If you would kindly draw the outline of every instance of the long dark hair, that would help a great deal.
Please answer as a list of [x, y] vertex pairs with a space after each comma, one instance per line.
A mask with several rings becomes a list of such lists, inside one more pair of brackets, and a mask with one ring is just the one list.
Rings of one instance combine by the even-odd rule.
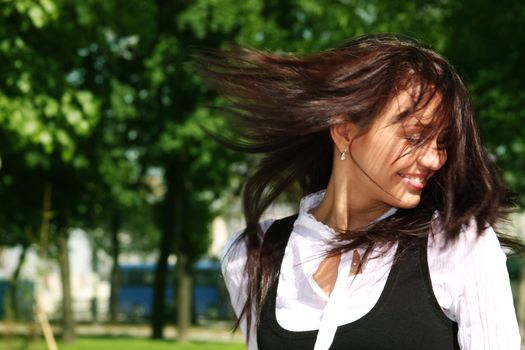
[[[427, 236], [434, 227], [433, 214], [439, 212], [439, 229], [444, 231], [448, 241], [454, 240], [467, 225], [475, 224], [479, 234], [489, 225], [494, 226], [504, 215], [511, 204], [493, 162], [481, 144], [468, 92], [456, 71], [445, 58], [413, 40], [395, 35], [380, 34], [360, 37], [333, 49], [309, 55], [273, 54], [250, 49], [239, 48], [201, 53], [196, 59], [198, 71], [205, 81], [230, 101], [229, 116], [230, 136], [215, 136], [227, 144], [243, 152], [263, 154], [262, 159], [246, 182], [243, 195], [243, 205], [246, 227], [237, 244], [246, 244], [248, 254], [246, 268], [248, 295], [244, 309], [239, 318], [246, 316], [248, 327], [258, 321], [261, 308], [266, 300], [270, 286], [276, 281], [280, 267], [262, 256], [263, 236], [259, 223], [262, 214], [273, 201], [292, 184], [298, 182], [305, 194], [326, 188], [331, 174], [334, 147], [329, 132], [329, 127], [341, 121], [341, 116], [366, 132], [389, 103], [399, 92], [411, 87], [417, 87], [412, 106], [397, 116], [398, 122], [416, 114], [438, 96], [434, 119], [435, 127], [422, 137], [420, 146], [440, 132], [447, 150], [447, 162], [431, 179], [423, 191], [419, 205], [412, 209], [399, 209], [393, 216], [358, 230], [341, 232], [340, 241], [332, 250], [345, 251], [363, 244], [389, 246], [402, 240], [407, 246], [417, 238]], [[509, 237], [499, 234], [501, 244], [518, 248], [518, 243]], [[252, 304], [256, 311], [254, 320], [251, 312]]]

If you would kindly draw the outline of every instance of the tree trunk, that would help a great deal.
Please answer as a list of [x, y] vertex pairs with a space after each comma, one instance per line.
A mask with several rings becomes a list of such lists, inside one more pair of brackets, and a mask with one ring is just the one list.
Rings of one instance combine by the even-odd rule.
[[188, 255], [184, 248], [183, 235], [189, 233], [187, 229], [187, 213], [189, 202], [188, 197], [187, 184], [184, 178], [184, 174], [179, 172], [175, 182], [176, 188], [175, 211], [175, 215], [177, 219], [174, 226], [174, 248], [177, 258], [177, 270], [175, 287], [177, 287], [177, 298], [176, 302], [177, 308], [177, 319], [178, 341], [183, 343], [188, 341], [191, 321], [192, 302], [191, 297], [192, 294], [191, 279], [189, 275], [190, 268]]
[[170, 248], [172, 239], [167, 233], [163, 232], [162, 235], [160, 251], [155, 272], [155, 278], [153, 290], [152, 323], [152, 338], [157, 339], [163, 339], [164, 335], [163, 333], [165, 321], [165, 292], [167, 283], [168, 259], [171, 252]]
[[75, 328], [73, 315], [70, 273], [70, 266], [68, 240], [69, 236], [66, 227], [60, 227], [58, 230], [59, 258], [61, 279], [62, 283], [62, 312], [63, 316], [62, 321], [63, 326], [62, 329], [62, 339], [67, 342], [75, 340]]
[[17, 295], [18, 283], [21, 270], [25, 262], [26, 255], [29, 245], [30, 244], [24, 243], [22, 246], [22, 250], [16, 267], [14, 272], [10, 279], [9, 284], [9, 293], [8, 291], [9, 299], [8, 308], [10, 309], [9, 312], [12, 316], [12, 320], [15, 321], [19, 320], [19, 313]]
[[[46, 272], [38, 265], [37, 270], [39, 287], [37, 289], [34, 306], [34, 318], [38, 323], [42, 330], [49, 350], [56, 350], [57, 348], [54, 334], [49, 324], [47, 316], [42, 307], [42, 291], [47, 288], [46, 284], [44, 281]], [[48, 242], [50, 226], [50, 222], [53, 216], [51, 205], [52, 195], [52, 185], [50, 182], [46, 182], [43, 193], [42, 206], [42, 219], [40, 227], [40, 238], [38, 254], [38, 263], [43, 265], [47, 256]], [[38, 343], [37, 335], [36, 331], [37, 325], [35, 324], [33, 329], [35, 330], [33, 340]]]
[[191, 322], [192, 300], [192, 287], [191, 278], [188, 272], [189, 271], [188, 260], [184, 254], [180, 253], [177, 256], [177, 310], [177, 322], [178, 336], [177, 338], [179, 343], [184, 343], [188, 341]]
[[91, 300], [91, 306], [90, 304], [91, 309], [92, 321], [94, 323], [98, 323], [98, 295], [99, 273], [99, 269], [98, 250], [97, 246], [93, 240], [92, 243], [92, 260], [91, 258], [93, 272], [96, 276], [96, 280], [93, 287], [93, 296]]
[[188, 194], [188, 185], [185, 181], [183, 174], [179, 172], [175, 183], [176, 187], [175, 210], [175, 215], [177, 219], [174, 226], [174, 248], [177, 258], [177, 269], [175, 285], [177, 289], [175, 304], [177, 305], [177, 318], [178, 342], [188, 342], [192, 312], [192, 292], [191, 279], [189, 274], [190, 268], [190, 262], [186, 249], [185, 251], [183, 235], [190, 234], [187, 228], [188, 224], [187, 219], [189, 213], [187, 212], [189, 203]]
[[167, 188], [163, 205], [163, 219], [158, 261], [155, 272], [155, 279], [153, 289], [152, 324], [152, 338], [161, 340], [164, 336], [163, 332], [165, 323], [165, 302], [166, 298], [165, 293], [167, 282], [168, 261], [169, 255], [173, 253], [174, 237], [174, 229], [176, 218], [176, 190], [175, 186], [176, 182], [176, 173], [174, 165], [166, 166], [165, 180]]
[[45, 260], [47, 257], [47, 251], [50, 226], [50, 222], [52, 218], [53, 214], [51, 206], [52, 188], [52, 183], [47, 182], [44, 187], [43, 197], [42, 202], [42, 220], [40, 229], [39, 256], [40, 259]]
[[119, 266], [120, 244], [118, 234], [120, 230], [121, 223], [119, 215], [115, 213], [113, 217], [112, 224], [111, 232], [112, 236], [112, 246], [111, 251], [112, 259], [113, 263], [111, 273], [111, 281], [110, 304], [110, 321], [114, 323], [118, 322], [118, 316], [120, 297], [120, 271]]

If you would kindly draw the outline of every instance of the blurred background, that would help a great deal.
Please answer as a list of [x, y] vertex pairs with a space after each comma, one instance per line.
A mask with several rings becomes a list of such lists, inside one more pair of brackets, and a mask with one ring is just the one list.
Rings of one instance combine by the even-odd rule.
[[[354, 36], [375, 32], [403, 33], [425, 42], [451, 60], [470, 88], [484, 142], [500, 167], [507, 185], [518, 194], [518, 209], [503, 229], [522, 238], [525, 234], [525, 218], [520, 213], [525, 204], [525, 3], [520, 0], [446, 0], [434, 1], [338, 0], [0, 0], [0, 266], [0, 349], [140, 349], [244, 349], [239, 333], [231, 334], [232, 312], [220, 275], [219, 255], [228, 237], [243, 226], [239, 198], [243, 182], [255, 160], [227, 150], [205, 135], [199, 125], [221, 132], [221, 112], [215, 109], [226, 102], [207, 89], [191, 69], [191, 54], [196, 47], [215, 48], [242, 45], [270, 51], [309, 53], [333, 47]], [[508, 264], [519, 319], [525, 325], [525, 280], [520, 288], [521, 259], [509, 257]], [[279, 216], [295, 211], [294, 200], [283, 199], [268, 215]]]

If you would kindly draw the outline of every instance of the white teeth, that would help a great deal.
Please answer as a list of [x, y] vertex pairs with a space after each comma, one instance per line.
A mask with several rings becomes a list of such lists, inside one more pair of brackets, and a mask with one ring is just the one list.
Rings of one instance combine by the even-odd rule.
[[422, 184], [423, 183], [425, 182], [425, 178], [421, 177], [410, 176], [402, 174], [401, 175], [401, 176], [408, 179], [412, 181], [416, 181]]

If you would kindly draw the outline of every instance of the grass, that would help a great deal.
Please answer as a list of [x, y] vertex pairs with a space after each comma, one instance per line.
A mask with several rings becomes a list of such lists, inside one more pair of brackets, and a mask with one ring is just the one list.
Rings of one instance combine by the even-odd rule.
[[[237, 342], [232, 343], [222, 342], [192, 342], [185, 344], [179, 344], [175, 341], [161, 340], [154, 340], [138, 338], [100, 337], [79, 337], [75, 342], [64, 344], [59, 342], [58, 345], [59, 350], [149, 350], [246, 350], [245, 346]], [[30, 342], [26, 339], [22, 338], [15, 338], [8, 341], [4, 339], [0, 338], [0, 349], [5, 350], [47, 350], [46, 345], [42, 342], [38, 343]]]

